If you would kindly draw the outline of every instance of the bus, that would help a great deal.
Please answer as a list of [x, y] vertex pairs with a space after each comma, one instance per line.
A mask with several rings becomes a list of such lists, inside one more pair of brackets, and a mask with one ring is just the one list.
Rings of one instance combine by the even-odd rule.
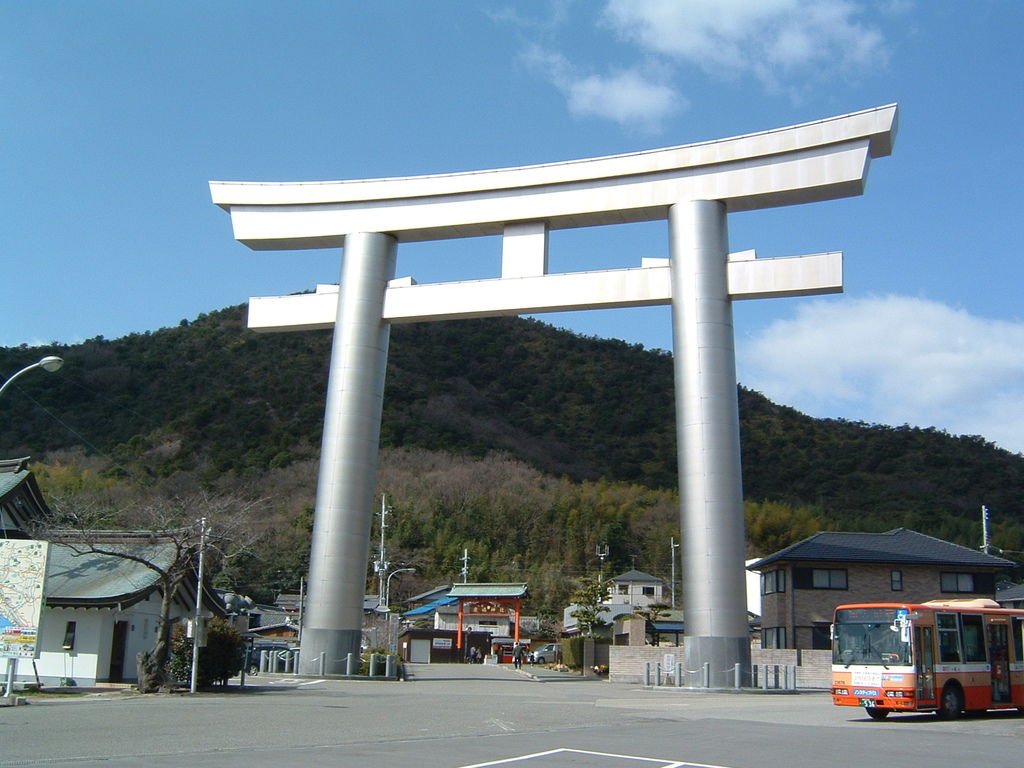
[[943, 718], [956, 718], [965, 712], [1015, 708], [1024, 711], [1024, 610], [1005, 609], [989, 599], [936, 600], [919, 604], [871, 603], [841, 605], [836, 608], [832, 628], [832, 696], [834, 705], [863, 707], [871, 718], [881, 720], [893, 712], [933, 712]]

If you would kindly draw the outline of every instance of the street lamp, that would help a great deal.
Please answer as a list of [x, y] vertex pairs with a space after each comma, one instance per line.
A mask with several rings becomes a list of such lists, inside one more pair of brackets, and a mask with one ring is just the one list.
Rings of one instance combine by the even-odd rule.
[[403, 568], [397, 569], [387, 576], [385, 594], [385, 601], [384, 605], [385, 609], [390, 610], [390, 584], [391, 580], [396, 574], [404, 572], [411, 572], [415, 571], [415, 568], [410, 567], [408, 568]]
[[62, 358], [54, 356], [47, 356], [34, 363], [22, 369], [6, 380], [0, 388], [0, 396], [11, 385], [14, 380], [31, 370], [37, 368], [41, 368], [48, 372], [54, 372], [60, 369], [64, 362]]

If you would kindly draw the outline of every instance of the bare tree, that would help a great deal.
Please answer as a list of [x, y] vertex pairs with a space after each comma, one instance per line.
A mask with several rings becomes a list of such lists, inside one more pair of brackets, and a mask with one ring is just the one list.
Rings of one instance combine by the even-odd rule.
[[228, 560], [248, 551], [255, 538], [248, 523], [251, 513], [263, 503], [232, 495], [213, 495], [199, 491], [187, 495], [153, 499], [118, 507], [68, 498], [51, 502], [51, 515], [39, 521], [33, 533], [39, 538], [66, 546], [78, 555], [99, 554], [133, 561], [151, 570], [155, 575], [161, 597], [154, 646], [137, 655], [139, 691], [148, 693], [157, 691], [167, 683], [167, 663], [171, 649], [172, 613], [174, 603], [187, 579], [196, 577], [198, 559], [201, 545], [211, 573], [216, 573]]

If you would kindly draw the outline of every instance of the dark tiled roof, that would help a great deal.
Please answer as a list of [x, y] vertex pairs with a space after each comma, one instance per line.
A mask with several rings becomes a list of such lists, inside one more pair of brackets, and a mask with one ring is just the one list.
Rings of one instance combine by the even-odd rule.
[[619, 575], [613, 577], [609, 580], [618, 583], [629, 582], [658, 583], [662, 583], [662, 579], [638, 570], [634, 569]]
[[1024, 584], [1020, 584], [997, 591], [996, 597], [997, 601], [1009, 601], [1024, 600]]
[[[86, 551], [69, 543], [50, 543], [44, 590], [47, 605], [51, 607], [126, 607], [145, 599], [160, 587], [159, 576], [154, 569], [127, 557]], [[158, 567], [167, 568], [175, 558], [173, 543], [133, 541], [127, 536], [122, 543], [104, 542], [109, 549], [142, 558]], [[193, 569], [182, 583], [176, 599], [188, 605], [195, 605], [196, 574]], [[203, 603], [217, 615], [224, 615], [225, 608], [217, 593], [207, 585], [203, 590]]]
[[453, 584], [444, 584], [422, 593], [409, 598], [406, 602], [412, 604], [432, 601], [438, 599], [447, 595]]
[[885, 563], [909, 565], [936, 565], [991, 568], [995, 569], [1013, 567], [1011, 561], [903, 528], [882, 533], [821, 532], [749, 565], [749, 570], [759, 570], [772, 563], [783, 561], [800, 561], [862, 563]]
[[33, 474], [23, 465], [27, 460], [0, 461], [0, 531], [7, 526], [13, 526], [14, 530], [25, 532], [32, 521], [44, 516], [48, 513], [48, 508]]
[[[48, 602], [52, 605], [72, 604], [78, 601], [103, 602], [131, 601], [143, 597], [158, 586], [159, 577], [155, 570], [134, 560], [110, 555], [79, 551], [75, 547], [54, 543], [50, 548], [47, 570], [45, 590]], [[123, 548], [133, 555], [147, 560], [162, 568], [168, 567], [174, 558], [174, 545], [162, 544], [137, 545]]]

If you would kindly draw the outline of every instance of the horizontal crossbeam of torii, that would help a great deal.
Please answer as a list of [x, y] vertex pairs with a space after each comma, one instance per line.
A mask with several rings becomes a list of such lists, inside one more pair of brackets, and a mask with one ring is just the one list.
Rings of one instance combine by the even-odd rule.
[[[309, 673], [344, 673], [347, 653], [358, 653], [390, 325], [394, 323], [595, 308], [671, 304], [672, 312], [681, 527], [683, 539], [686, 669], [708, 668], [712, 687], [732, 685], [735, 666], [749, 680], [749, 651], [743, 558], [744, 538], [732, 300], [836, 292], [842, 289], [841, 253], [761, 260], [751, 252], [728, 253], [727, 213], [861, 195], [871, 158], [890, 155], [897, 127], [895, 104], [791, 127], [691, 145], [560, 163], [453, 174], [349, 181], [285, 183], [211, 182], [212, 201], [230, 213], [235, 237], [253, 249], [344, 248], [340, 286], [320, 286], [315, 294], [251, 299], [249, 326], [261, 331], [335, 327], [315, 514], [307, 607], [304, 616], [302, 670]], [[661, 219], [669, 221], [670, 259], [644, 260], [638, 268], [548, 275], [548, 234], [550, 230]], [[494, 279], [418, 285], [410, 278], [395, 280], [397, 243], [502, 234], [502, 275]]]

